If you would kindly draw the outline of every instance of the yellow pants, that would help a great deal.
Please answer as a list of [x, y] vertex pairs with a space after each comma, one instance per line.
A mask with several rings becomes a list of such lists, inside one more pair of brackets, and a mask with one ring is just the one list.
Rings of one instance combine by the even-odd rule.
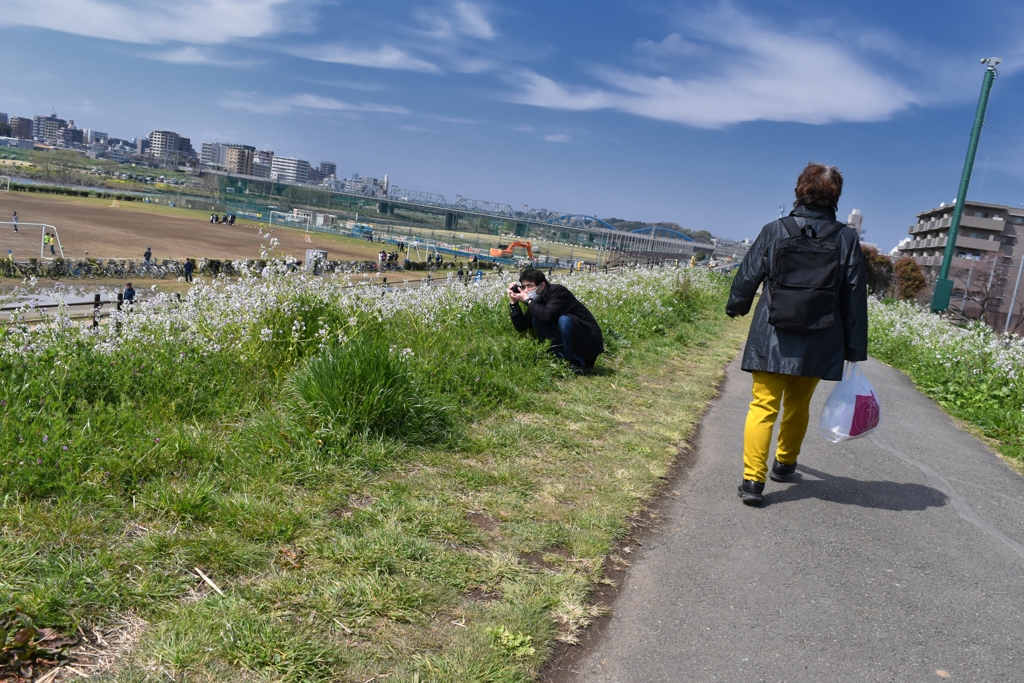
[[779, 431], [776, 459], [783, 464], [794, 464], [797, 460], [809, 421], [809, 405], [819, 379], [775, 373], [754, 371], [753, 376], [752, 399], [746, 420], [744, 434], [744, 479], [762, 482], [766, 481], [768, 457], [773, 427], [782, 404], [784, 412]]

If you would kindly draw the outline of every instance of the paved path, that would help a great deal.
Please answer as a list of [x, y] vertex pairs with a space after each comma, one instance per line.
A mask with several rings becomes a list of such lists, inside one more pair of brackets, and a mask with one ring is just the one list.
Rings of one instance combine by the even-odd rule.
[[[575, 676], [556, 671], [558, 681], [615, 682], [796, 681], [1024, 681], [1024, 481], [977, 440], [961, 431], [902, 374], [874, 360], [863, 365], [882, 400], [883, 424], [874, 436], [838, 445], [827, 444], [816, 432], [816, 416], [806, 438], [797, 481], [785, 484], [767, 482], [765, 508], [742, 506], [735, 490], [741, 478], [742, 429], [752, 382], [736, 361], [729, 366], [722, 394], [705, 416], [697, 445], [697, 462], [676, 488], [680, 495], [667, 506], [660, 532], [650, 536], [631, 567], [608, 623], [582, 643], [587, 653], [570, 666]], [[821, 383], [811, 413], [817, 416], [832, 384]]]

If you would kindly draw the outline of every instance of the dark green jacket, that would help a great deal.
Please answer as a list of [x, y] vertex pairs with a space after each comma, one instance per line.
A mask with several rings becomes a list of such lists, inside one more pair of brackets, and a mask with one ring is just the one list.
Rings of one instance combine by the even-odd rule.
[[[838, 381], [842, 379], [844, 361], [862, 361], [867, 359], [867, 327], [868, 323], [866, 277], [859, 239], [853, 229], [847, 226], [834, 233], [839, 246], [842, 281], [838, 296], [837, 324], [831, 328], [808, 333], [797, 333], [778, 330], [769, 323], [766, 297], [761, 297], [754, 312], [742, 361], [742, 369], [746, 371], [761, 371]], [[769, 277], [777, 244], [789, 235], [779, 219], [764, 226], [738, 270], [733, 282], [726, 310], [731, 317], [748, 314], [759, 286]], [[835, 220], [835, 213], [821, 208], [800, 206], [791, 213], [801, 227], [809, 224], [817, 230]]]

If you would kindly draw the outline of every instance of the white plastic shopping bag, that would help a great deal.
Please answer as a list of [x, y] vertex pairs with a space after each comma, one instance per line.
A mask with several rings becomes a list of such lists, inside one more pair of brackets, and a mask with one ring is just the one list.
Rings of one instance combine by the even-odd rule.
[[870, 383], [856, 362], [846, 362], [843, 380], [834, 387], [827, 400], [822, 412], [819, 423], [819, 430], [826, 440], [835, 443], [865, 436], [878, 427], [881, 420], [881, 412], [877, 395]]

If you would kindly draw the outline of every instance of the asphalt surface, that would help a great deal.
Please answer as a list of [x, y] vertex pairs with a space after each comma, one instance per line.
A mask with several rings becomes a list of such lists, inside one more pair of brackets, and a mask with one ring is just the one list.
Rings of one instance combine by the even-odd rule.
[[820, 383], [812, 404], [812, 417], [795, 482], [767, 482], [764, 508], [745, 507], [735, 493], [742, 476], [742, 433], [752, 382], [736, 360], [729, 366], [722, 393], [705, 416], [696, 446], [697, 461], [677, 485], [660, 527], [631, 558], [632, 564], [607, 622], [583, 639], [584, 655], [553, 676], [560, 681], [614, 682], [765, 681], [1024, 681], [1024, 480], [978, 440], [963, 432], [901, 373], [873, 360], [861, 365], [881, 398], [882, 426], [870, 437], [835, 445], [826, 443], [817, 431], [817, 417], [833, 383]]

